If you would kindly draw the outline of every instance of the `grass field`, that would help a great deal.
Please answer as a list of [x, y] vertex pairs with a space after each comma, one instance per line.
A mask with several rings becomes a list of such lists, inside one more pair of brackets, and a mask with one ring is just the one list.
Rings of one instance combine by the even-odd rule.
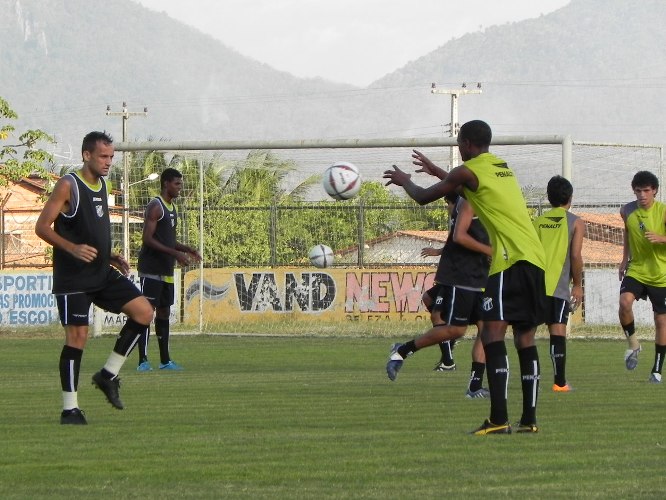
[[[102, 365], [115, 339], [110, 337], [90, 339], [83, 362], [78, 399], [88, 418], [89, 426], [60, 426], [61, 401], [57, 365], [62, 339], [0, 337], [0, 395], [2, 399], [0, 434], [0, 498], [609, 498], [664, 498], [663, 472], [666, 455], [664, 386], [647, 384], [654, 349], [646, 341], [637, 371], [627, 373], [623, 363], [624, 341], [569, 341], [568, 376], [576, 391], [568, 394], [551, 393], [552, 371], [546, 341], [539, 341], [542, 370], [538, 435], [469, 436], [488, 414], [488, 400], [465, 400], [471, 342], [463, 341], [456, 349], [457, 372], [437, 373], [430, 370], [439, 356], [437, 347], [421, 351], [407, 361], [395, 384], [387, 380], [384, 367], [391, 339], [353, 338], [187, 336], [173, 339], [174, 359], [185, 366], [187, 371], [135, 373], [135, 352], [121, 374], [124, 411], [113, 410], [90, 384], [90, 375]], [[511, 348], [510, 418], [520, 417], [521, 395], [515, 351]], [[151, 344], [154, 362], [157, 347]]]

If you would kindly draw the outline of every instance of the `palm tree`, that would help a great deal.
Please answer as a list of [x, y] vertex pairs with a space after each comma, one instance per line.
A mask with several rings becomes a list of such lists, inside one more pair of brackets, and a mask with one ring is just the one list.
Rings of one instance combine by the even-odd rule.
[[222, 187], [222, 194], [242, 199], [251, 204], [268, 204], [300, 201], [304, 198], [311, 186], [317, 183], [320, 178], [317, 174], [307, 178], [290, 191], [286, 192], [283, 186], [288, 175], [298, 169], [293, 160], [283, 160], [271, 151], [262, 151], [258, 150], [249, 152], [246, 158], [231, 165], [231, 172], [226, 178]]

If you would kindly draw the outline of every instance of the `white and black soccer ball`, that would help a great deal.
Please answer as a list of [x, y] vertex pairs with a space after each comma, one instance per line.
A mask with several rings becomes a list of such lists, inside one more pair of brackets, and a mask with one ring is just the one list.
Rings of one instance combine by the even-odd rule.
[[334, 261], [334, 257], [333, 252], [331, 248], [323, 244], [319, 244], [312, 247], [309, 251], [308, 256], [312, 264], [316, 267], [320, 268], [324, 268], [328, 267], [332, 265]]
[[324, 188], [328, 195], [337, 200], [347, 200], [353, 198], [359, 193], [361, 186], [361, 177], [358, 168], [350, 162], [337, 162], [328, 167], [324, 173], [322, 183]]

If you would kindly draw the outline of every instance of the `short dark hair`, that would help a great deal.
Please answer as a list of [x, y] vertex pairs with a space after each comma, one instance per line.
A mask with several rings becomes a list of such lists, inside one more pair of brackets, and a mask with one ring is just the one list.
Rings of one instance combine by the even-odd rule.
[[553, 207], [560, 207], [566, 205], [571, 200], [573, 192], [573, 187], [569, 180], [557, 174], [550, 179], [547, 185], [547, 196], [550, 203]]
[[486, 122], [479, 120], [473, 120], [463, 124], [460, 128], [459, 135], [460, 138], [468, 141], [475, 146], [480, 147], [489, 146], [492, 139], [492, 132], [490, 127]]
[[166, 182], [170, 182], [174, 179], [183, 177], [181, 173], [177, 170], [173, 168], [167, 168], [161, 173], [160, 180], [160, 186], [162, 187]]
[[631, 185], [632, 189], [639, 187], [650, 187], [656, 190], [659, 188], [659, 181], [656, 175], [651, 172], [647, 171], [638, 171], [634, 176], [632, 180]]
[[87, 134], [83, 139], [82, 144], [82, 154], [86, 151], [90, 153], [94, 152], [97, 142], [102, 142], [107, 145], [113, 144], [113, 139], [107, 132], [93, 131]]

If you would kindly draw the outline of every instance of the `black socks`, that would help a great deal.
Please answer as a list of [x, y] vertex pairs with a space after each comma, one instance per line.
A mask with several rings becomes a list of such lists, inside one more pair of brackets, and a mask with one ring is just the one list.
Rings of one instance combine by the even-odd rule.
[[566, 359], [566, 337], [558, 335], [550, 335], [550, 356], [553, 364], [554, 382], [558, 386], [563, 387], [567, 384], [565, 371]]
[[61, 383], [61, 387], [64, 392], [76, 392], [78, 388], [78, 381], [83, 350], [70, 346], [64, 345], [61, 352], [59, 363], [59, 368]]

